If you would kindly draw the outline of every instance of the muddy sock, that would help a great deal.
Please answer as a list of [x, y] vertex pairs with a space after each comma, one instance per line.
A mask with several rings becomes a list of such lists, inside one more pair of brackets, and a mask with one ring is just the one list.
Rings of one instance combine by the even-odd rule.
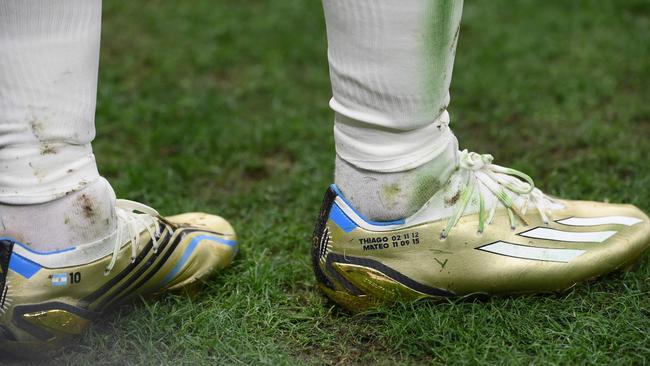
[[0, 237], [9, 237], [27, 245], [37, 251], [55, 251], [92, 242], [108, 236], [116, 230], [115, 203], [115, 195], [109, 183], [104, 178], [100, 178], [84, 188], [70, 193], [58, 199], [46, 203], [27, 205], [14, 205], [0, 204]]
[[367, 219], [378, 221], [387, 221], [405, 218], [413, 214], [423, 206], [447, 181], [452, 172], [456, 169], [457, 163], [456, 143], [454, 147], [439, 157], [413, 169], [400, 172], [388, 173], [376, 172], [357, 168], [337, 156], [335, 164], [335, 182], [352, 206]]
[[51, 251], [84, 244], [103, 238], [115, 230], [114, 194], [109, 184], [99, 176], [91, 145], [95, 132], [94, 120], [101, 24], [101, 0], [69, 0], [61, 1], [39, 0], [0, 0], [0, 236], [16, 239], [39, 251]]
[[61, 1], [39, 0], [0, 0], [0, 203], [7, 205], [31, 205], [51, 202], [73, 191], [78, 191], [99, 178], [91, 144], [95, 134], [94, 120], [101, 24], [101, 0], [69, 0]]

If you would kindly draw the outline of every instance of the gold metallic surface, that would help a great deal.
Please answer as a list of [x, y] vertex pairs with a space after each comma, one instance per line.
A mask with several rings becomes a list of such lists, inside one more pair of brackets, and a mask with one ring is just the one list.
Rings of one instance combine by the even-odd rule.
[[358, 312], [379, 306], [380, 304], [379, 299], [366, 295], [353, 295], [345, 291], [333, 290], [328, 287], [318, 283], [318, 288], [328, 297], [336, 303], [351, 311]]
[[414, 290], [400, 284], [392, 280], [380, 272], [373, 269], [362, 266], [343, 264], [337, 263], [332, 266], [351, 283], [364, 292], [364, 294], [358, 295], [354, 295], [344, 290], [333, 290], [319, 283], [319, 289], [335, 302], [350, 310], [357, 312], [385, 304], [390, 304], [399, 301], [414, 301], [422, 298], [426, 298], [427, 296]]
[[53, 331], [57, 333], [70, 334], [70, 335], [79, 334], [90, 324], [90, 321], [81, 317], [63, 310], [51, 310], [25, 314], [22, 316], [26, 321], [34, 325], [42, 327]]
[[[494, 295], [510, 294], [556, 292], [570, 288], [577, 283], [604, 275], [614, 270], [628, 268], [636, 261], [643, 259], [643, 254], [650, 246], [650, 219], [641, 211], [633, 206], [581, 201], [560, 201], [565, 205], [564, 209], [554, 211], [553, 221], [573, 217], [627, 216], [642, 219], [640, 223], [629, 226], [618, 224], [609, 224], [587, 227], [569, 226], [552, 221], [546, 226], [536, 212], [529, 212], [524, 216], [528, 224], [512, 230], [505, 210], [497, 210], [494, 221], [478, 234], [478, 214], [463, 216], [447, 238], [441, 239], [440, 234], [447, 224], [446, 219], [383, 232], [366, 230], [358, 226], [347, 233], [330, 219], [325, 223], [329, 237], [325, 256], [336, 255], [340, 258], [355, 258], [357, 262], [372, 261], [377, 262], [424, 286], [451, 292], [455, 297], [479, 293]], [[325, 294], [344, 307], [356, 311], [401, 300], [410, 301], [431, 296], [418, 292], [371, 266], [338, 259], [328, 267], [325, 259], [321, 259], [319, 269], [334, 287], [330, 288], [324, 284], [320, 286]], [[567, 262], [526, 259], [492, 253], [479, 248], [500, 241], [525, 247], [580, 250], [585, 252]], [[616, 231], [615, 235], [602, 242], [569, 242], [529, 238], [519, 234], [538, 227], [574, 232]], [[355, 295], [346, 289], [332, 271], [336, 272], [360, 291], [361, 295]]]
[[[42, 352], [60, 345], [89, 326], [91, 321], [77, 314], [91, 314], [100, 313], [136, 296], [148, 296], [174, 290], [196, 295], [204, 282], [232, 262], [237, 250], [235, 246], [223, 244], [216, 240], [200, 240], [179, 271], [171, 279], [167, 278], [183, 256], [191, 242], [198, 237], [212, 237], [232, 241], [236, 240], [235, 231], [227, 221], [217, 216], [200, 213], [190, 213], [166, 218], [167, 227], [160, 236], [165, 239], [157, 253], [152, 250], [142, 252], [150, 240], [149, 234], [145, 229], [141, 234], [136, 254], [142, 258], [133, 265], [131, 259], [131, 243], [126, 243], [118, 253], [118, 258], [112, 271], [104, 273], [112, 258], [112, 253], [96, 261], [79, 266], [62, 268], [41, 268], [28, 279], [13, 270], [8, 270], [7, 279], [9, 294], [5, 302], [5, 311], [0, 313], [0, 350], [27, 352], [31, 351]], [[53, 285], [53, 277], [72, 274], [65, 283]], [[23, 305], [28, 313], [21, 313]]]
[[374, 298], [378, 298], [388, 302], [397, 301], [410, 301], [425, 297], [425, 295], [398, 283], [376, 270], [362, 266], [336, 263], [332, 266], [349, 281], [365, 293]]

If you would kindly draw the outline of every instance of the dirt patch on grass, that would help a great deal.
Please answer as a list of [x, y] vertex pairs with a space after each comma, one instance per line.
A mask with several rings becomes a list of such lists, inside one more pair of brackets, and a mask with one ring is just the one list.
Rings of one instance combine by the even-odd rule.
[[292, 172], [296, 163], [296, 159], [291, 152], [283, 150], [275, 150], [263, 157], [256, 156], [252, 157], [247, 155], [237, 156], [235, 161], [231, 161], [215, 170], [219, 171], [212, 175], [205, 175], [197, 178], [195, 186], [201, 188], [198, 197], [204, 197], [204, 200], [209, 201], [221, 195], [228, 195], [247, 194], [270, 181], [281, 178], [287, 178]]
[[278, 150], [269, 154], [259, 161], [251, 164], [244, 167], [243, 172], [244, 181], [251, 181], [256, 182], [262, 180], [268, 179], [274, 176], [286, 173], [291, 170], [291, 169], [295, 163], [295, 159], [293, 155], [286, 151], [282, 150]]

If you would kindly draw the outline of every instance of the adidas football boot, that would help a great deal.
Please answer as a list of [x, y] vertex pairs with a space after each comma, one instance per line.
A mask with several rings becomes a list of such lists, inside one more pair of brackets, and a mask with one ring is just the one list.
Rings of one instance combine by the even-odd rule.
[[118, 229], [111, 236], [95, 242], [55, 252], [39, 253], [9, 237], [0, 238], [0, 349], [7, 351], [46, 350], [83, 331], [102, 312], [134, 296], [154, 295], [167, 291], [198, 288], [202, 281], [230, 264], [237, 251], [235, 232], [229, 223], [221, 217], [202, 213], [189, 213], [163, 218], [154, 210], [137, 202], [117, 200]]
[[482, 294], [494, 295], [551, 292], [567, 289], [579, 282], [597, 277], [620, 268], [625, 268], [640, 259], [650, 244], [650, 219], [635, 206], [559, 199], [545, 194], [535, 187], [531, 178], [521, 172], [493, 164], [491, 156], [465, 152], [460, 153], [459, 166], [445, 185], [416, 213], [406, 219], [389, 222], [375, 222], [367, 220], [352, 207], [334, 184], [327, 191], [314, 234], [312, 252], [313, 265], [319, 288], [331, 299], [349, 310], [358, 311], [394, 302]]

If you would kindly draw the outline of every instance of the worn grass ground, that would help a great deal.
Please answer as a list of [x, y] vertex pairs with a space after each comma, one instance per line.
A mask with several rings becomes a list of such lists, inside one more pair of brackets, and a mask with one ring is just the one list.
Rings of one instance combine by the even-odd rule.
[[[311, 230], [324, 190], [332, 178], [333, 148], [324, 26], [318, 1], [286, 0], [168, 2], [160, 1], [105, 2], [95, 151], [103, 174], [109, 178], [120, 197], [144, 201], [166, 214], [188, 210], [216, 212], [230, 219], [238, 231], [243, 249], [233, 266], [209, 284], [203, 296], [193, 301], [180, 296], [124, 307], [106, 317], [72, 347], [61, 350], [52, 364], [405, 364], [647, 364], [650, 360], [650, 264], [646, 261], [637, 272], [613, 274], [602, 281], [580, 285], [562, 296], [539, 296], [401, 306], [356, 316], [340, 311], [316, 293], [308, 257]], [[575, 198], [631, 202], [650, 212], [650, 107], [648, 87], [650, 83], [650, 6], [646, 0], [563, 1], [471, 1], [466, 2], [452, 90], [452, 124], [463, 146], [481, 152], [492, 152], [499, 162], [530, 173], [550, 193]]]

